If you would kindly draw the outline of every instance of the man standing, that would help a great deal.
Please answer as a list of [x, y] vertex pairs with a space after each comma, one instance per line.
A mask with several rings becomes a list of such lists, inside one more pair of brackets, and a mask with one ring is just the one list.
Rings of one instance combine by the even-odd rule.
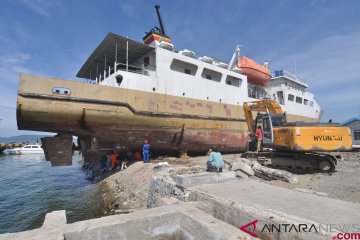
[[258, 125], [256, 132], [256, 134], [255, 134], [258, 140], [257, 141], [257, 147], [256, 152], [259, 152], [262, 144], [263, 136], [263, 132], [260, 125], [259, 127]]
[[143, 157], [144, 163], [149, 163], [150, 158], [149, 153], [150, 155], [150, 143], [149, 145], [147, 140], [144, 141], [143, 150]]

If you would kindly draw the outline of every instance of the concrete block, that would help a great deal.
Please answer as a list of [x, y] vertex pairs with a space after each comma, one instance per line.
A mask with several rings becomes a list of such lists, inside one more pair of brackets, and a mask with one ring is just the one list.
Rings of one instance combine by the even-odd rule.
[[239, 170], [235, 171], [236, 178], [237, 177], [246, 179], [247, 177], [248, 179], [248, 175]]
[[234, 163], [233, 162], [231, 170], [234, 171], [239, 170], [246, 174], [250, 176], [253, 176], [254, 175], [254, 171], [251, 166], [248, 165], [241, 161], [238, 161]]
[[64, 210], [60, 210], [58, 211], [54, 211], [46, 214], [45, 217], [43, 224], [43, 227], [55, 227], [59, 225], [63, 225], [67, 223], [66, 215], [66, 211]]
[[229, 180], [231, 180], [235, 178], [235, 172], [232, 171], [228, 172], [216, 173], [208, 172], [196, 174], [190, 174], [180, 175], [176, 176], [176, 186], [182, 188], [182, 189], [196, 186], [204, 184], [208, 184], [222, 182]]
[[57, 136], [53, 137], [47, 137], [41, 138], [42, 146], [44, 150], [46, 160], [51, 161], [51, 165], [54, 166], [61, 166], [72, 165], [72, 136], [68, 134], [58, 134]]
[[238, 161], [242, 162], [250, 166], [252, 166], [252, 161], [246, 158], [238, 158]]

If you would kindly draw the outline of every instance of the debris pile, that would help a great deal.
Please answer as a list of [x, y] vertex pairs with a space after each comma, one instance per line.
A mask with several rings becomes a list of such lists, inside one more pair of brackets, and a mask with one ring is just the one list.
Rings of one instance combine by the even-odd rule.
[[238, 158], [235, 162], [231, 163], [231, 170], [236, 172], [236, 176], [243, 178], [247, 178], [248, 176], [252, 176], [256, 175], [258, 177], [265, 178], [263, 179], [270, 180], [281, 180], [290, 183], [294, 183], [294, 184], [298, 183], [298, 179], [292, 174], [291, 173], [284, 170], [274, 169], [264, 166], [263, 166], [256, 161], [251, 161], [245, 158]]

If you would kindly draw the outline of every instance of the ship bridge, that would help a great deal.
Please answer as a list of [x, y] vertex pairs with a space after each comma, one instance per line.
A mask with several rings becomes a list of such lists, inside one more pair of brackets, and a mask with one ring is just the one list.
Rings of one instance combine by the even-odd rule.
[[127, 70], [133, 69], [140, 57], [154, 50], [154, 46], [150, 46], [110, 32], [99, 45], [86, 61], [79, 71], [76, 76], [80, 78], [90, 79], [98, 81], [105, 78], [120, 69]]

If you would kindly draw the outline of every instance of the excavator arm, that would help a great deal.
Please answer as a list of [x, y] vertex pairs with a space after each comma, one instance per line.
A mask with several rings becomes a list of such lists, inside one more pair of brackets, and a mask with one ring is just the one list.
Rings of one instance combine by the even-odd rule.
[[254, 119], [252, 113], [253, 111], [270, 113], [275, 114], [283, 114], [283, 111], [280, 106], [279, 103], [273, 100], [267, 99], [262, 99], [264, 100], [260, 100], [249, 102], [244, 102], [243, 104], [243, 108], [245, 117], [248, 127], [249, 131], [253, 134], [254, 134]]

